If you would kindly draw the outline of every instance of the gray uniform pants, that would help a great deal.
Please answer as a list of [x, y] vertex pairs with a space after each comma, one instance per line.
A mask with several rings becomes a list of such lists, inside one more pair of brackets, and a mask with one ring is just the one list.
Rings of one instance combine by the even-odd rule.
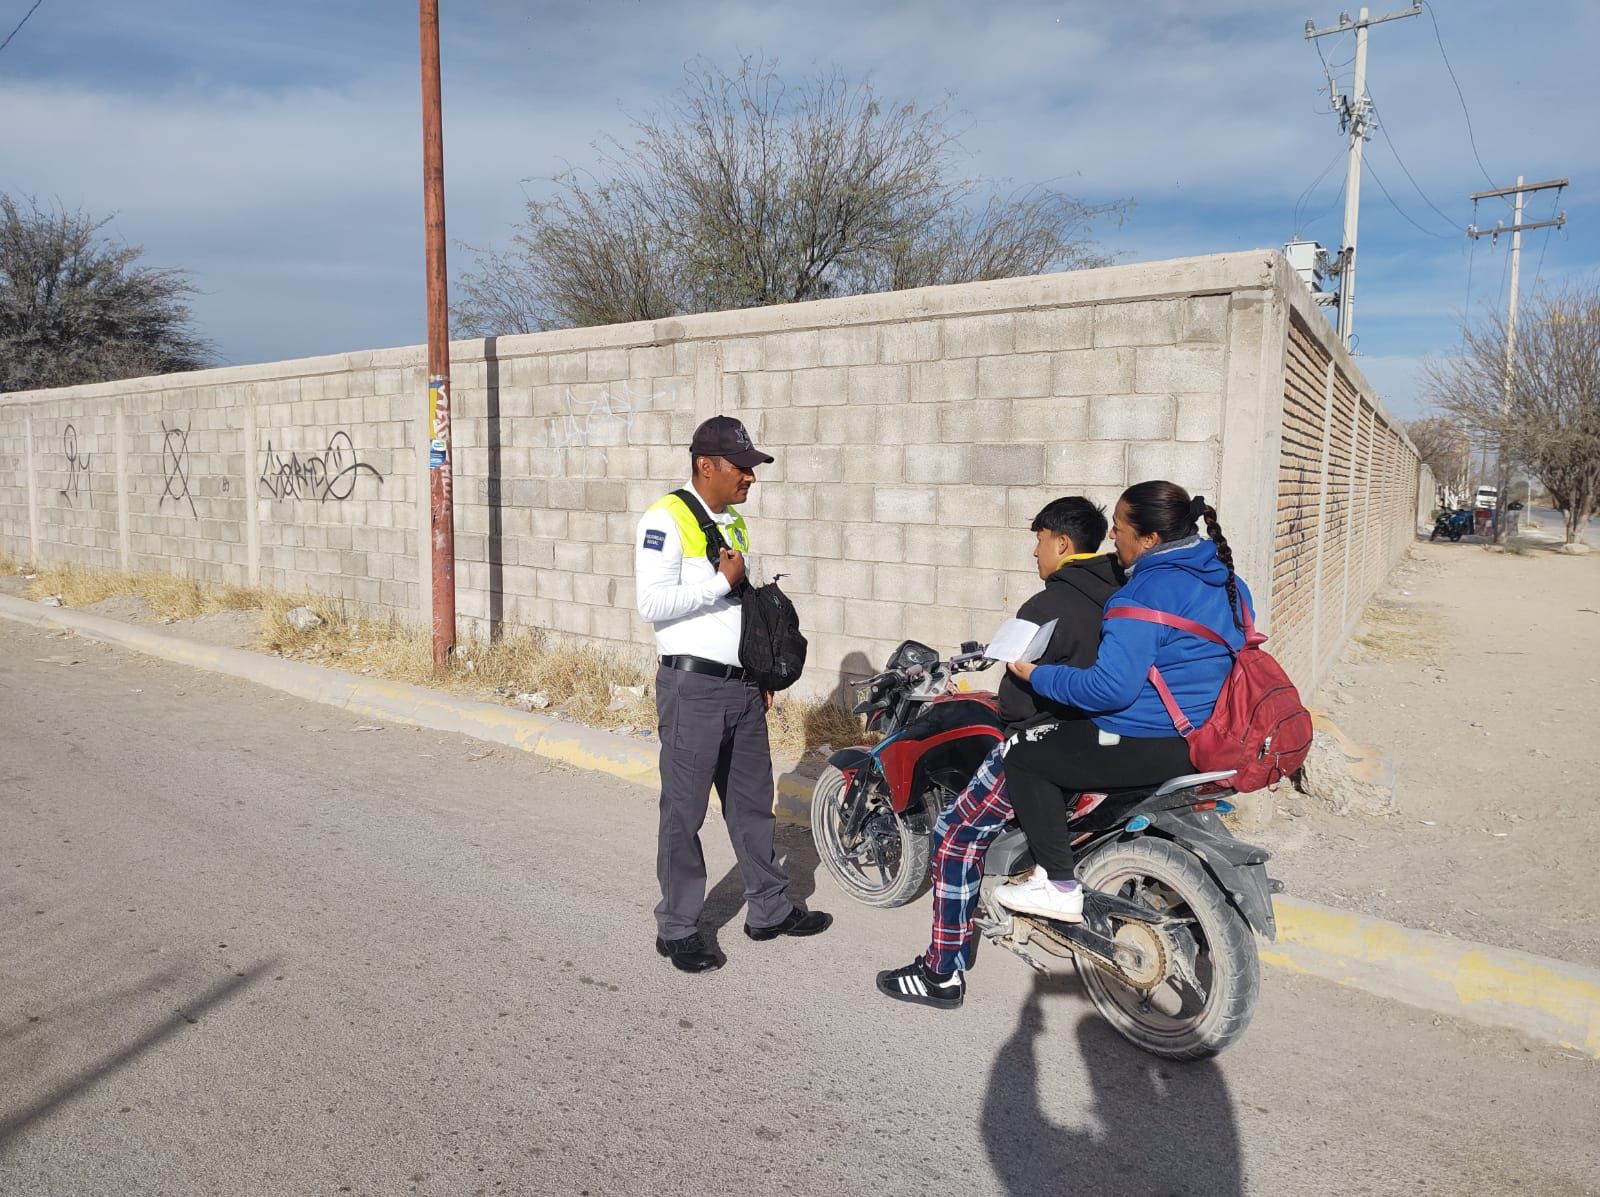
[[763, 695], [758, 689], [738, 681], [660, 667], [656, 677], [656, 700], [659, 720], [661, 791], [657, 873], [663, 897], [654, 910], [662, 939], [680, 939], [695, 932], [706, 892], [706, 867], [699, 837], [713, 784], [721, 798], [725, 823], [744, 879], [748, 923], [767, 927], [782, 922], [794, 907], [787, 896], [788, 878], [775, 857], [772, 770]]

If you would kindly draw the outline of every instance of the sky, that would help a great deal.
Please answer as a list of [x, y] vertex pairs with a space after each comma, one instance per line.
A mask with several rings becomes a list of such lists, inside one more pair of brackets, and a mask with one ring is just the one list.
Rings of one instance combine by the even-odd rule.
[[[672, 0], [440, 0], [451, 273], [472, 268], [471, 246], [503, 245], [543, 177], [597, 161], [596, 138], [627, 133], [629, 116], [662, 106], [696, 55], [731, 70], [744, 55], [774, 57], [786, 78], [837, 68], [901, 102], [950, 102], [965, 123], [966, 170], [1019, 185], [1044, 183], [1086, 201], [1134, 200], [1126, 221], [1099, 229], [1101, 247], [1129, 262], [1278, 246], [1296, 234], [1339, 247], [1345, 142], [1328, 104], [1328, 72], [1350, 92], [1354, 35], [1304, 40], [1305, 21], [1334, 25], [1340, 10], [1327, 0], [1161, 0], [953, 3], [942, 0], [810, 0], [809, 4]], [[417, 26], [412, 4], [278, 0], [272, 4], [191, 0], [44, 0], [0, 54], [0, 192], [114, 218], [107, 232], [144, 250], [144, 262], [191, 272], [196, 323], [230, 364], [423, 342], [425, 338]], [[1600, 7], [1585, 0], [1534, 0], [1522, 5], [1440, 0], [1416, 16], [1372, 29], [1367, 83], [1379, 116], [1362, 190], [1355, 348], [1364, 371], [1399, 416], [1424, 414], [1421, 363], [1456, 347], [1462, 314], [1504, 309], [1509, 240], [1468, 242], [1472, 191], [1567, 175], [1567, 228], [1524, 236], [1522, 291], [1600, 278], [1600, 145], [1590, 89]], [[0, 40], [27, 14], [34, 0], [0, 0]], [[1505, 200], [1476, 206], [1479, 227], [1511, 219]], [[1550, 217], [1558, 198], [1550, 191], [1530, 198], [1526, 221]]]

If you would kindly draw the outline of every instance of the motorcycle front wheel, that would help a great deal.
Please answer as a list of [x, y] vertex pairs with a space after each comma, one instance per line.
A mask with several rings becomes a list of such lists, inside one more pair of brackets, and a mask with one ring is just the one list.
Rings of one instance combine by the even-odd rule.
[[846, 779], [838, 769], [828, 765], [815, 784], [811, 806], [811, 828], [818, 856], [831, 877], [851, 898], [868, 905], [886, 908], [902, 906], [920, 894], [928, 875], [931, 850], [932, 828], [919, 819], [892, 810], [887, 794], [875, 785], [867, 796], [867, 817], [858, 841], [847, 848], [843, 837], [847, 788]]
[[1429, 537], [1430, 542], [1436, 540], [1440, 534], [1440, 528], [1436, 525]]
[[1115, 924], [1117, 934], [1161, 960], [1160, 977], [1149, 989], [1136, 988], [1080, 956], [1075, 962], [1093, 1004], [1120, 1034], [1145, 1051], [1172, 1060], [1195, 1060], [1217, 1055], [1239, 1037], [1249, 1024], [1259, 994], [1259, 960], [1252, 930], [1192, 853], [1164, 839], [1144, 837], [1112, 844], [1091, 853], [1079, 866], [1078, 875], [1085, 886], [1150, 906], [1170, 916], [1164, 930], [1133, 922]]

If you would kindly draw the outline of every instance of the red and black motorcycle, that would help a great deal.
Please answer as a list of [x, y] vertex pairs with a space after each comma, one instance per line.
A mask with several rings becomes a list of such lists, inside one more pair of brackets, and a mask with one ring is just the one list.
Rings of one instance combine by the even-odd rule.
[[823, 864], [848, 895], [870, 906], [895, 907], [911, 901], [928, 877], [934, 827], [941, 812], [956, 800], [984, 759], [1004, 737], [995, 694], [962, 692], [954, 688], [955, 675], [987, 667], [981, 644], [965, 643], [962, 653], [945, 662], [934, 649], [910, 640], [896, 649], [883, 672], [856, 684], [863, 696], [853, 711], [866, 715], [868, 731], [883, 737], [874, 745], [837, 750], [814, 787], [811, 809], [812, 832]]
[[[1213, 1056], [1243, 1034], [1259, 990], [1259, 961], [1253, 933], [1276, 937], [1271, 895], [1280, 888], [1266, 873], [1267, 852], [1235, 838], [1218, 816], [1230, 810], [1232, 771], [1179, 776], [1158, 785], [1071, 796], [1067, 812], [1085, 895], [1083, 921], [1070, 923], [1012, 913], [993, 900], [996, 887], [1034, 865], [1023, 833], [1013, 824], [995, 838], [986, 853], [975, 924], [982, 937], [1046, 972], [1045, 955], [1072, 959], [1093, 1003], [1123, 1036], [1154, 1055], [1181, 1060]], [[820, 861], [848, 895], [871, 906], [894, 907], [913, 900], [927, 881], [936, 824], [1004, 735], [994, 694], [959, 691], [956, 675], [988, 667], [981, 644], [970, 643], [947, 661], [922, 643], [906, 642], [895, 651], [885, 671], [863, 682], [864, 700], [854, 708], [882, 738], [875, 744], [836, 751], [812, 793], [811, 826]]]

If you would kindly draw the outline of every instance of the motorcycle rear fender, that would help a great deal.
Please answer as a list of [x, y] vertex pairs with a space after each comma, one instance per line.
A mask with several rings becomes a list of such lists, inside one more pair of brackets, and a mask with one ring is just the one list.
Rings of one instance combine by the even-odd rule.
[[[1228, 835], [1215, 812], [1163, 812], [1152, 816], [1152, 830], [1192, 852], [1252, 928], [1271, 941], [1277, 936], [1266, 865], [1267, 851]], [[1012, 823], [994, 839], [984, 859], [983, 874], [989, 876], [1010, 876], [1031, 868], [1035, 862], [1021, 828]], [[1080, 857], [1107, 840], [1117, 838], [1118, 830], [1077, 847]]]
[[1266, 850], [1233, 837], [1226, 829], [1215, 811], [1187, 812], [1165, 811], [1152, 816], [1152, 827], [1196, 856], [1242, 916], [1257, 933], [1270, 940], [1276, 940], [1276, 926], [1266, 865], [1269, 855]]

